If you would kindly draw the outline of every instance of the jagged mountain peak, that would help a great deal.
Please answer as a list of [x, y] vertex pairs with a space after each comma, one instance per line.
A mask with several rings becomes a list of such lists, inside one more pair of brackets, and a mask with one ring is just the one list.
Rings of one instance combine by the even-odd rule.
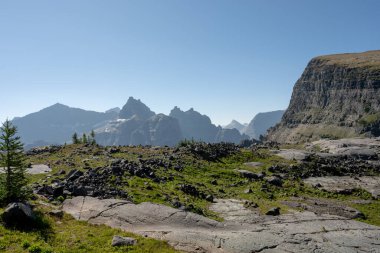
[[147, 119], [155, 115], [155, 113], [147, 106], [139, 99], [135, 99], [131, 96], [128, 100], [127, 102], [120, 111], [119, 114], [119, 118], [123, 119], [127, 119], [132, 117], [135, 116], [139, 117], [141, 119]]
[[244, 130], [248, 124], [243, 124], [239, 122], [236, 120], [232, 120], [229, 124], [223, 127], [225, 129], [234, 129], [234, 128], [238, 130], [241, 133], [245, 132], [244, 131]]

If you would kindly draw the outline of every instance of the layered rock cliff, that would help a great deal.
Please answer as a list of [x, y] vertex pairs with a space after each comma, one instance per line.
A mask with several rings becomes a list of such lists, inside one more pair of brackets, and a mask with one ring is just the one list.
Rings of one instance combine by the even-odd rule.
[[282, 118], [281, 122], [269, 131], [268, 139], [273, 141], [293, 143], [325, 138], [338, 138], [360, 136], [376, 136], [380, 134], [379, 128], [380, 116], [380, 51], [369, 51], [364, 53], [342, 54], [317, 57], [311, 60], [300, 78], [295, 84], [289, 106]]

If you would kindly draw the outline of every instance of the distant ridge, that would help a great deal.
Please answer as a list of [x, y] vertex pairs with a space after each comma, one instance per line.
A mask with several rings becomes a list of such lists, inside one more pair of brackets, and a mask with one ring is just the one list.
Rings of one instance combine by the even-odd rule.
[[14, 118], [12, 121], [18, 128], [19, 133], [24, 143], [33, 146], [33, 143], [53, 143], [62, 143], [71, 141], [71, 135], [75, 132], [81, 133], [90, 131], [99, 125], [115, 118], [117, 116], [113, 113], [104, 113], [74, 108], [58, 103], [34, 113], [29, 114], [23, 117]]
[[71, 136], [75, 131], [79, 134], [88, 133], [93, 129], [96, 134], [96, 139], [99, 144], [104, 145], [136, 145], [173, 146], [183, 139], [194, 139], [212, 143], [221, 141], [238, 143], [242, 140], [248, 138], [248, 136], [241, 134], [235, 129], [224, 129], [213, 124], [208, 116], [201, 114], [193, 109], [186, 111], [181, 111], [177, 106], [172, 110], [169, 116], [162, 114], [156, 114], [140, 100], [130, 96], [125, 105], [120, 110], [118, 107], [102, 112], [87, 111], [79, 108], [74, 108], [58, 103], [31, 114], [13, 119], [13, 123], [18, 127], [23, 142], [29, 147], [44, 144], [62, 144], [66, 142], [71, 142]]

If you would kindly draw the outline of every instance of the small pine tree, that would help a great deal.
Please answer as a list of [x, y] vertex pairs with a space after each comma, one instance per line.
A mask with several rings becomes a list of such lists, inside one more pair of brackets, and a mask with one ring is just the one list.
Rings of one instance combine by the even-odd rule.
[[84, 132], [81, 140], [81, 141], [83, 144], [87, 144], [87, 137], [85, 133]]
[[93, 129], [90, 134], [91, 140], [92, 141], [88, 141], [93, 145], [96, 145], [95, 134], [95, 133]]
[[23, 145], [20, 140], [20, 136], [16, 136], [17, 128], [7, 119], [0, 128], [1, 132], [0, 139], [0, 167], [2, 167], [5, 172], [3, 176], [4, 178], [1, 183], [3, 193], [4, 192], [2, 200], [6, 203], [9, 203], [13, 201], [17, 201], [24, 200], [26, 196], [25, 186], [27, 185], [27, 181], [25, 175], [26, 166], [24, 165], [25, 157], [23, 151]]
[[79, 142], [77, 133], [75, 132], [72, 136], [72, 143], [74, 144], [78, 144]]

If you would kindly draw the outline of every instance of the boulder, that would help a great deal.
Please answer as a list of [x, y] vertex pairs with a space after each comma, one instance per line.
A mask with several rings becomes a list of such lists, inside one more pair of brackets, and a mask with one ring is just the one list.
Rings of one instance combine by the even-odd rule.
[[272, 208], [266, 212], [266, 215], [276, 216], [280, 215], [280, 209], [279, 207], [276, 207]]
[[128, 246], [135, 245], [137, 242], [137, 240], [133, 238], [129, 237], [114, 236], [112, 242], [112, 246]]
[[22, 227], [26, 227], [26, 228], [33, 223], [36, 219], [36, 217], [30, 205], [26, 203], [16, 202], [9, 204], [2, 215], [2, 219], [5, 224], [5, 225], [9, 226]]

